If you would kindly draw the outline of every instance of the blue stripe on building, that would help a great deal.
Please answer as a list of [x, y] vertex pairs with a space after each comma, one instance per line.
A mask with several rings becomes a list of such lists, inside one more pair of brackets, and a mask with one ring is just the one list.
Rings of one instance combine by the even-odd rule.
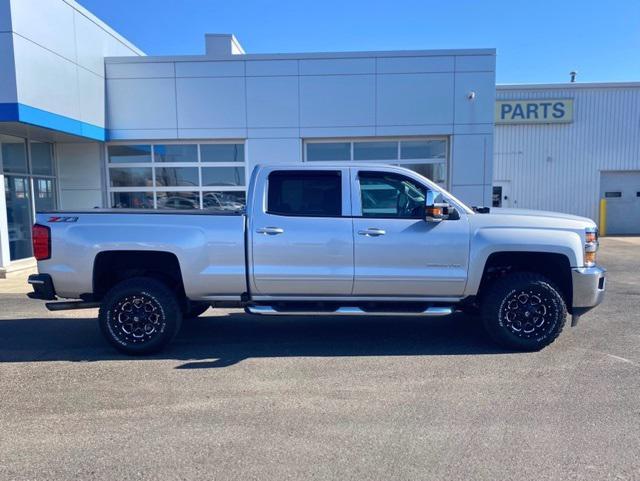
[[0, 103], [0, 121], [9, 121], [25, 123], [54, 130], [61, 132], [84, 137], [99, 141], [105, 141], [106, 135], [104, 128], [91, 124], [23, 104], [19, 103]]

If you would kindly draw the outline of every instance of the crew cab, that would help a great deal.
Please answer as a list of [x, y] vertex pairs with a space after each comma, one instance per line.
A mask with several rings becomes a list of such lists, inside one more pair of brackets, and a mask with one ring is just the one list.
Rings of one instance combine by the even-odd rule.
[[468, 207], [450, 193], [417, 173], [400, 167], [375, 164], [351, 165], [316, 163], [258, 165], [251, 174], [245, 211], [238, 206], [213, 210], [103, 210], [39, 213], [32, 233], [39, 273], [28, 278], [34, 289], [29, 297], [47, 300], [49, 310], [99, 307], [99, 324], [107, 340], [118, 350], [131, 354], [154, 353], [167, 345], [179, 330], [182, 320], [203, 313], [209, 306], [244, 307], [247, 313], [259, 315], [368, 316], [442, 316], [460, 310], [479, 315], [490, 337], [510, 350], [538, 350], [553, 342], [562, 330], [569, 312], [575, 325], [579, 316], [602, 302], [605, 290], [605, 270], [595, 264], [598, 239], [596, 224], [589, 219], [557, 213]]

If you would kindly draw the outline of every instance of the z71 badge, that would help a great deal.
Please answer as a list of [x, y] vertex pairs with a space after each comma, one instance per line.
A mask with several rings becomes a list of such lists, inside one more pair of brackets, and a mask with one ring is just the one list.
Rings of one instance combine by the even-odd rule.
[[67, 222], [77, 222], [79, 217], [75, 216], [53, 216], [48, 219], [49, 224], [50, 223]]

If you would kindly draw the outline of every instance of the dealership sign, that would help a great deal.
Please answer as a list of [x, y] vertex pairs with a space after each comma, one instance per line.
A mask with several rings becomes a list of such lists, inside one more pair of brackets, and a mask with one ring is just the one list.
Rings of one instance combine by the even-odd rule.
[[530, 99], [526, 100], [500, 100], [496, 101], [495, 115], [497, 124], [519, 124], [542, 123], [570, 123], [573, 119], [573, 99]]

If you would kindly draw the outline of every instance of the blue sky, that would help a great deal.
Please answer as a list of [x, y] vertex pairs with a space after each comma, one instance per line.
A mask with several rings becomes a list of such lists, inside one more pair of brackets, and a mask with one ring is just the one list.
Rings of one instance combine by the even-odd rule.
[[77, 0], [150, 55], [199, 54], [204, 53], [204, 33], [234, 33], [248, 53], [460, 48], [497, 48], [497, 83], [567, 82], [571, 70], [578, 70], [578, 81], [640, 81], [640, 0], [613, 0], [605, 1], [581, 0], [477, 1], [439, 0], [348, 1], [326, 0], [269, 1], [166, 0]]

